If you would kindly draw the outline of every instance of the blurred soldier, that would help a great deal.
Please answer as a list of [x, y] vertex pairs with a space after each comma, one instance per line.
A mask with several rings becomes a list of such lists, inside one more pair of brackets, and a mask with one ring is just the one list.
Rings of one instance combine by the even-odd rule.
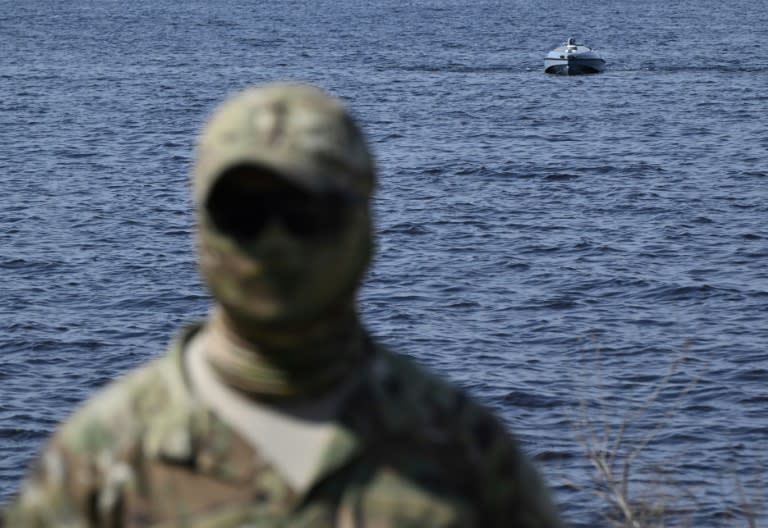
[[359, 321], [355, 296], [369, 262], [373, 245], [369, 204], [374, 186], [374, 166], [363, 136], [339, 101], [308, 85], [274, 84], [243, 91], [215, 110], [199, 141], [192, 181], [197, 212], [200, 270], [216, 301], [208, 321], [180, 332], [166, 355], [116, 381], [85, 404], [56, 432], [5, 513], [7, 527], [291, 527], [559, 527], [546, 487], [498, 419], [451, 385], [373, 342]]

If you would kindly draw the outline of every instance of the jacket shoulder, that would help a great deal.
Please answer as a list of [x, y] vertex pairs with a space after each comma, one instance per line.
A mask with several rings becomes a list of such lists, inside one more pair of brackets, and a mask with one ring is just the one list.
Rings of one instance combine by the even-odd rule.
[[524, 457], [517, 441], [499, 418], [489, 409], [451, 381], [420, 365], [411, 359], [388, 350], [383, 350], [372, 366], [371, 383], [374, 396], [387, 436], [398, 445], [408, 445], [432, 459], [445, 461], [445, 469], [453, 473], [472, 474], [483, 480], [495, 471], [494, 466], [503, 462], [515, 466], [524, 465]]
[[372, 384], [394, 446], [414, 446], [416, 456], [423, 460], [430, 459], [440, 464], [439, 480], [445, 484], [455, 482], [454, 488], [470, 499], [484, 519], [481, 525], [494, 526], [560, 527], [557, 512], [551, 501], [548, 488], [522, 449], [518, 441], [498, 416], [459, 387], [406, 357], [383, 349], [372, 367]]
[[89, 454], [111, 452], [121, 455], [137, 446], [150, 453], [158, 447], [157, 435], [168, 437], [168, 431], [188, 422], [193, 402], [185, 380], [182, 365], [182, 347], [197, 328], [191, 327], [182, 332], [171, 344], [167, 353], [150, 361], [111, 383], [93, 395], [64, 422], [54, 436], [50, 445], [76, 453]]
[[165, 356], [154, 360], [128, 373], [95, 393], [64, 422], [54, 436], [54, 443], [75, 452], [94, 453], [104, 449], [115, 449], [128, 448], [127, 444], [138, 437], [166, 406], [173, 398], [173, 386], [181, 373], [175, 371], [171, 357]]
[[172, 347], [171, 352], [132, 371], [95, 393], [59, 426], [27, 473], [18, 494], [3, 514], [7, 526], [89, 526], [97, 524], [94, 519], [114, 510], [120, 498], [120, 490], [135, 480], [132, 462], [161, 454], [160, 448], [178, 448], [188, 437], [178, 425], [186, 420], [188, 412], [184, 405], [190, 405], [182, 395], [186, 391], [180, 366], [179, 356]]

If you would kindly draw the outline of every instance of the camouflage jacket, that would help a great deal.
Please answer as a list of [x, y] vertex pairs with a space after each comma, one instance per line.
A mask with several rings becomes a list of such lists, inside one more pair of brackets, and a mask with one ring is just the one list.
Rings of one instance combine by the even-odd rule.
[[0, 518], [0, 525], [9, 528], [38, 527], [173, 527], [208, 528], [251, 527], [398, 527], [554, 527], [560, 525], [543, 482], [502, 425], [492, 415], [455, 388], [398, 355], [378, 347], [362, 383], [345, 403], [336, 430], [314, 483], [303, 494], [293, 491], [282, 476], [247, 442], [192, 396], [182, 366], [184, 345], [196, 329], [191, 328], [174, 341], [169, 352], [102, 390], [59, 428], [25, 480], [19, 494]]

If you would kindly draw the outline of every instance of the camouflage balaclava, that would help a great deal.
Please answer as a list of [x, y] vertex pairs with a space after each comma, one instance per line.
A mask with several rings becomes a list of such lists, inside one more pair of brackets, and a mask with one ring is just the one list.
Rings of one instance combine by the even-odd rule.
[[227, 383], [258, 398], [298, 398], [326, 390], [356, 369], [367, 353], [367, 340], [356, 315], [356, 292], [369, 263], [373, 246], [369, 203], [374, 185], [374, 165], [362, 134], [340, 101], [309, 85], [277, 83], [242, 91], [220, 104], [206, 125], [199, 139], [192, 179], [198, 222], [198, 240], [201, 273], [217, 303], [207, 329], [211, 337], [206, 354], [211, 365]]

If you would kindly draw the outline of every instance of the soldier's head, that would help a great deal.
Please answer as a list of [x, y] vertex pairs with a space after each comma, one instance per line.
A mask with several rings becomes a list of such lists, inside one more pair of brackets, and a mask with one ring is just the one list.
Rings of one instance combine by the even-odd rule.
[[374, 165], [363, 135], [340, 101], [309, 85], [276, 83], [246, 90], [224, 101], [214, 112], [199, 138], [192, 178], [198, 222], [198, 240], [201, 274], [220, 305], [232, 316], [262, 324], [294, 323], [312, 319], [331, 309], [354, 302], [355, 293], [370, 260], [373, 245], [369, 203], [374, 185]]

